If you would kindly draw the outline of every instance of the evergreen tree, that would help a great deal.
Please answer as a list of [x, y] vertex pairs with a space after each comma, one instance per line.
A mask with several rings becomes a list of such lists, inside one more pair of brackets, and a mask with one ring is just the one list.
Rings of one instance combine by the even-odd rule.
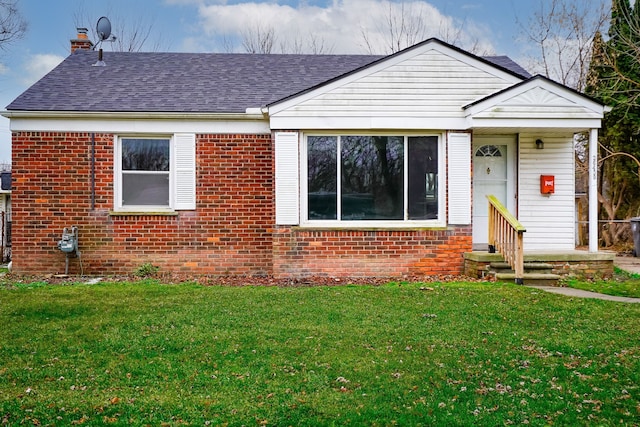
[[585, 93], [597, 99], [606, 104], [612, 100], [605, 99], [604, 88], [606, 81], [610, 79], [612, 74], [612, 70], [609, 64], [606, 50], [607, 48], [600, 31], [597, 31], [593, 39], [590, 63], [585, 85]]

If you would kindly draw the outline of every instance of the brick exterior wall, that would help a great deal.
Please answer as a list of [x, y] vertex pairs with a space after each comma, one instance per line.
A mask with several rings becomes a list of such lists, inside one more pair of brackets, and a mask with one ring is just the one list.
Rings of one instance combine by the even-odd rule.
[[[271, 135], [197, 135], [197, 211], [181, 211], [175, 216], [136, 215], [116, 216], [109, 214], [113, 207], [113, 152], [114, 136], [109, 134], [95, 134], [95, 160], [95, 208], [91, 210], [91, 133], [14, 132], [13, 137], [13, 272], [25, 274], [64, 273], [65, 256], [56, 246], [64, 227], [78, 226], [82, 266], [85, 274], [129, 274], [145, 262], [159, 266], [161, 271], [174, 271], [197, 274], [236, 275], [271, 275], [272, 227], [274, 220], [272, 149]], [[69, 273], [76, 274], [80, 271], [79, 259], [71, 259]]]
[[271, 135], [196, 135], [196, 176], [197, 210], [180, 211], [175, 215], [113, 215], [114, 134], [95, 134], [95, 202], [92, 210], [91, 171], [91, 133], [15, 132], [13, 136], [13, 272], [20, 274], [55, 274], [65, 272], [65, 254], [56, 247], [64, 227], [78, 226], [81, 259], [70, 258], [69, 274], [95, 275], [130, 274], [146, 262], [155, 265], [162, 271], [214, 275], [272, 275], [278, 277], [330, 276], [335, 277], [397, 277], [419, 275], [461, 274], [464, 268], [463, 253], [471, 250], [471, 226], [444, 229], [376, 230], [316, 230], [275, 226], [273, 144]]
[[464, 267], [463, 254], [472, 250], [471, 226], [445, 228], [444, 229], [388, 230], [312, 230], [293, 227], [278, 227], [274, 234], [274, 276], [279, 277], [302, 277], [316, 275], [334, 277], [393, 277], [435, 275], [462, 275]]

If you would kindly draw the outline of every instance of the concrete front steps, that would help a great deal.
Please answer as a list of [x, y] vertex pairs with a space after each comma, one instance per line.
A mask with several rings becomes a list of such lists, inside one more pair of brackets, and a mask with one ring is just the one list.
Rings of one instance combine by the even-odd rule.
[[[522, 284], [531, 285], [557, 286], [562, 276], [552, 273], [553, 265], [548, 263], [532, 262], [524, 262], [524, 275]], [[514, 270], [505, 262], [491, 262], [487, 267], [486, 276], [491, 279], [498, 281], [508, 281], [512, 282], [517, 280]]]
[[[593, 279], [608, 278], [613, 276], [615, 254], [603, 251], [592, 253], [580, 250], [544, 252], [525, 252], [524, 257], [525, 267], [524, 284], [558, 286], [561, 278], [573, 277], [585, 279]], [[505, 262], [501, 254], [484, 251], [473, 251], [464, 254], [464, 275], [481, 279], [507, 281], [512, 283], [516, 279], [513, 271]]]

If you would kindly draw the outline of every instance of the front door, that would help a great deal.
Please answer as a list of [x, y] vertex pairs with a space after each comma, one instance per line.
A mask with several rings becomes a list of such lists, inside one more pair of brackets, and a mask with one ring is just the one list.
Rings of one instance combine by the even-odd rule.
[[493, 195], [501, 201], [512, 214], [516, 215], [515, 208], [516, 204], [515, 179], [515, 162], [516, 136], [475, 136], [473, 146], [473, 246], [477, 250], [487, 250], [488, 242], [488, 206], [487, 195]]

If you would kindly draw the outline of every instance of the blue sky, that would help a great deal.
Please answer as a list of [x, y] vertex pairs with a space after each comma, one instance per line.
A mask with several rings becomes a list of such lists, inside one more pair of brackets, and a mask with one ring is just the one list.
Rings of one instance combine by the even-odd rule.
[[[378, 53], [384, 53], [380, 24], [389, 5], [380, 0], [306, 0], [300, 1], [252, 0], [100, 0], [20, 0], [19, 7], [29, 26], [27, 36], [0, 52], [0, 108], [4, 109], [14, 98], [54, 67], [69, 54], [69, 40], [75, 38], [77, 25], [94, 28], [99, 17], [108, 16], [112, 23], [114, 35], [119, 36], [134, 27], [152, 28], [145, 50], [158, 50], [204, 52], [242, 51], [241, 42], [242, 33], [246, 28], [271, 27], [276, 29], [276, 44], [282, 49], [290, 48], [292, 41], [298, 41], [300, 45], [308, 46], [314, 38], [324, 43], [324, 53], [368, 53], [363, 34]], [[480, 54], [505, 54], [522, 63], [526, 44], [522, 40], [521, 24], [526, 24], [541, 0], [404, 0], [405, 7], [414, 7], [422, 13], [429, 29], [428, 37], [437, 37], [469, 49], [474, 45]], [[10, 162], [10, 135], [8, 119], [0, 118], [0, 162]], [[104, 50], [114, 48], [105, 42]], [[400, 7], [396, 1], [391, 7]]]

